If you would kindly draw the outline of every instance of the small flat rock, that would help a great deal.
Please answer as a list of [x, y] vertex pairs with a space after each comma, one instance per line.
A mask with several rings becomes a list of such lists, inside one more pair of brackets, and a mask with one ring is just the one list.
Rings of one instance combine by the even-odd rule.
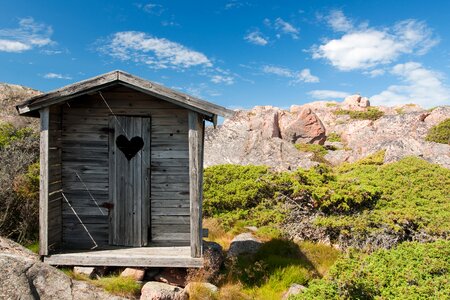
[[290, 295], [291, 296], [297, 295], [301, 293], [307, 289], [305, 286], [298, 284], [293, 283], [290, 287], [283, 295], [282, 299], [285, 300], [289, 299]]
[[218, 287], [210, 283], [206, 282], [191, 282], [186, 285], [186, 286], [177, 300], [179, 299], [181, 300], [190, 299], [190, 297], [195, 295], [196, 300], [197, 299], [216, 299], [212, 296], [215, 294], [219, 291]]
[[257, 252], [261, 246], [262, 242], [251, 234], [252, 233], [243, 233], [238, 235], [231, 241], [230, 247], [227, 254], [227, 257], [235, 257], [242, 254], [253, 254]]
[[181, 299], [182, 289], [176, 286], [174, 286], [161, 282], [151, 281], [148, 282], [142, 287], [140, 300], [170, 300]]
[[121, 274], [120, 276], [123, 277], [128, 277], [132, 278], [137, 281], [141, 281], [144, 279], [145, 271], [143, 268], [126, 268]]
[[75, 266], [73, 269], [74, 274], [80, 275], [84, 275], [90, 278], [92, 278], [96, 277], [95, 268], [93, 267], [85, 267]]

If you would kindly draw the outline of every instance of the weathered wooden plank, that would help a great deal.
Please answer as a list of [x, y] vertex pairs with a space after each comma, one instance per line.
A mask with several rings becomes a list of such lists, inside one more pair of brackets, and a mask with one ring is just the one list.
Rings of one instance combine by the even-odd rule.
[[153, 160], [154, 159], [188, 159], [189, 155], [189, 154], [188, 150], [184, 150], [180, 151], [176, 150], [166, 151], [168, 150], [164, 151], [153, 150], [151, 154]]
[[189, 214], [189, 208], [187, 207], [152, 207], [151, 211], [151, 215], [154, 216], [168, 216], [166, 215], [175, 216], [179, 215], [184, 216], [188, 216]]
[[201, 213], [202, 197], [202, 167], [203, 163], [202, 159], [203, 155], [203, 118], [197, 113], [190, 111], [188, 115], [189, 129], [189, 164], [190, 182], [189, 186], [190, 200], [190, 219], [191, 233], [190, 237], [191, 253], [191, 257], [201, 257], [202, 253], [202, 217]]
[[152, 192], [175, 192], [179, 191], [181, 192], [185, 191], [188, 192], [189, 190], [189, 183], [169, 183], [153, 184], [152, 182], [151, 187]]
[[161, 174], [153, 174], [152, 178], [151, 179], [152, 184], [168, 183], [170, 184], [171, 182], [184, 183], [189, 183], [189, 179], [190, 181], [188, 174], [184, 174], [170, 175], [163, 174], [159, 173]]
[[[45, 258], [45, 262], [52, 265], [67, 265], [90, 266], [111, 266], [134, 267], [181, 267], [185, 268], [190, 267], [203, 267], [203, 259], [199, 258], [193, 258], [189, 256], [189, 247], [144, 247], [135, 252], [134, 248], [128, 249], [108, 250], [74, 253], [60, 254], [56, 254]], [[181, 251], [173, 250], [177, 248], [183, 249]]]
[[179, 191], [169, 192], [165, 191], [159, 192], [151, 190], [151, 199], [160, 199], [164, 200], [166, 199], [181, 200], [185, 200], [189, 201], [189, 191]]
[[48, 153], [49, 133], [48, 129], [49, 123], [49, 108], [47, 107], [40, 110], [40, 184], [39, 217], [39, 254], [43, 256], [48, 255]]
[[152, 199], [151, 203], [151, 207], [156, 209], [157, 208], [189, 208], [190, 206], [189, 199], [187, 198], [184, 200], [174, 200], [170, 199], [158, 200]]
[[152, 224], [156, 224], [154, 225], [161, 224], [172, 224], [174, 225], [179, 224], [183, 225], [188, 224], [190, 224], [190, 220], [189, 216], [156, 216], [152, 215]]

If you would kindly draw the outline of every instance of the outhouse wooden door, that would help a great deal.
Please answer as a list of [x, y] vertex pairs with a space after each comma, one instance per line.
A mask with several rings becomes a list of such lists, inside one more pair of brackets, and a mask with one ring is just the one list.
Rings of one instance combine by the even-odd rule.
[[110, 209], [109, 220], [109, 242], [112, 245], [125, 246], [146, 246], [148, 242], [150, 223], [150, 168], [151, 134], [151, 121], [149, 117], [120, 116], [110, 116], [110, 123], [109, 152], [109, 197], [112, 202]]

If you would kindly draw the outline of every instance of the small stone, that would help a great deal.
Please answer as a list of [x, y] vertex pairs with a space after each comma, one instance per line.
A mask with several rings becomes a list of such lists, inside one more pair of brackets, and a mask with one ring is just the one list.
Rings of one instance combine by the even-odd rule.
[[206, 282], [191, 282], [189, 283], [188, 283], [182, 293], [188, 296], [189, 296], [193, 293], [201, 293], [201, 295], [200, 296], [204, 294], [210, 294], [204, 296], [208, 296], [216, 293], [219, 291], [218, 287], [210, 283]]
[[297, 295], [301, 293], [307, 289], [305, 286], [298, 284], [295, 283], [291, 285], [287, 292], [284, 293], [282, 299], [285, 300], [289, 299], [290, 295], [291, 296]]
[[128, 277], [132, 278], [137, 281], [141, 281], [144, 279], [145, 271], [143, 268], [126, 268], [121, 274], [120, 276], [123, 277]]
[[96, 278], [96, 274], [95, 269], [94, 267], [83, 267], [75, 266], [73, 270], [74, 274], [80, 275], [84, 275], [92, 279], [95, 278]]
[[174, 286], [161, 282], [151, 281], [148, 282], [142, 287], [140, 300], [170, 300], [181, 299], [182, 289], [176, 286]]

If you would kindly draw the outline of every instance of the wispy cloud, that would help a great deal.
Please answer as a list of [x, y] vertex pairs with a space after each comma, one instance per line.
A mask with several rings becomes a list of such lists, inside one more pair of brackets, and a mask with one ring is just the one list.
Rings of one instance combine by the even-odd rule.
[[257, 30], [256, 30], [247, 34], [244, 38], [246, 40], [250, 43], [257, 45], [264, 46], [268, 44], [268, 39]]
[[177, 69], [184, 69], [196, 66], [211, 67], [212, 63], [206, 55], [200, 52], [190, 49], [185, 46], [167, 39], [154, 37], [143, 32], [132, 31], [116, 32], [107, 40], [106, 44], [99, 47], [98, 50], [102, 53], [123, 61], [133, 61], [139, 63], [143, 63], [154, 69], [164, 69], [168, 68]]
[[262, 71], [267, 74], [271, 74], [291, 79], [289, 83], [290, 84], [294, 84], [302, 82], [309, 83], [316, 83], [320, 81], [318, 77], [311, 74], [311, 73], [310, 69], [304, 69], [298, 72], [290, 70], [291, 69], [276, 66], [272, 66], [266, 65], [267, 66], [263, 66]]
[[246, 6], [250, 6], [250, 4], [248, 2], [236, 0], [231, 0], [226, 3], [224, 8], [227, 10], [239, 8]]
[[218, 75], [214, 75], [211, 77], [211, 81], [214, 83], [218, 83], [216, 84], [223, 83], [227, 85], [230, 85], [234, 83], [234, 78], [230, 76]]
[[50, 39], [53, 32], [51, 26], [35, 22], [33, 18], [29, 17], [27, 18], [23, 18], [19, 20], [19, 27], [11, 29], [0, 29], [0, 51], [7, 52], [14, 52], [18, 53], [30, 50], [36, 47], [43, 47], [55, 43]]
[[443, 83], [442, 76], [438, 73], [424, 67], [420, 63], [414, 62], [409, 62], [402, 64], [397, 64], [391, 69], [391, 73], [399, 77], [403, 84], [399, 85], [391, 85], [384, 91], [371, 97], [372, 103], [379, 105], [394, 105], [401, 104], [416, 103], [424, 107], [429, 107], [446, 104], [450, 103], [450, 88]]
[[162, 5], [154, 3], [147, 3], [145, 4], [140, 3], [136, 4], [137, 7], [150, 14], [158, 16], [162, 15], [165, 10], [166, 10]]
[[313, 90], [308, 93], [314, 100], [340, 100], [350, 95], [349, 93], [341, 91], [331, 90]]
[[49, 79], [62, 79], [69, 80], [73, 78], [71, 77], [70, 76], [56, 73], [55, 73], [47, 73], [43, 75], [44, 78]]
[[284, 34], [290, 35], [293, 39], [298, 39], [299, 37], [299, 29], [296, 28], [291, 24], [287, 22], [281, 18], [277, 18], [274, 23], [275, 29], [279, 31], [279, 33]]
[[352, 21], [347, 18], [343, 13], [341, 10], [332, 10], [328, 16], [326, 18], [328, 24], [334, 31], [339, 32], [347, 32], [353, 29], [353, 25]]
[[[393, 27], [379, 29], [368, 27], [366, 23], [355, 28], [341, 11], [334, 11], [328, 19], [331, 27], [336, 31], [345, 32], [340, 38], [329, 40], [319, 46], [312, 47], [313, 58], [318, 59], [325, 59], [332, 65], [340, 70], [346, 71], [358, 69], [369, 69], [381, 65], [389, 64], [396, 61], [402, 54], [410, 54], [423, 55], [440, 41], [435, 37], [431, 29], [423, 22], [412, 19], [405, 20], [397, 23]], [[337, 16], [337, 19], [330, 20], [333, 15]]]

